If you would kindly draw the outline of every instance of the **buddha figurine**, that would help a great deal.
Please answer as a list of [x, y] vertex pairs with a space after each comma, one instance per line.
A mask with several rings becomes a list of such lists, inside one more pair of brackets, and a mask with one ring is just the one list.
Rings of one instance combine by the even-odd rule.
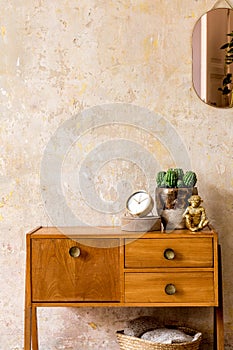
[[205, 209], [200, 205], [202, 201], [201, 197], [198, 195], [192, 195], [189, 199], [190, 206], [187, 207], [183, 215], [185, 219], [186, 226], [190, 231], [194, 232], [203, 229], [208, 223], [209, 222], [206, 216]]

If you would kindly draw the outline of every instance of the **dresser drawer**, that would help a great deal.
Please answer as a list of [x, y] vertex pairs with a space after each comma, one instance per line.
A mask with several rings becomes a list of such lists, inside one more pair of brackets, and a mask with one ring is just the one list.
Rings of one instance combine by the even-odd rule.
[[171, 273], [167, 272], [163, 273], [150, 273], [125, 273], [125, 302], [160, 303], [179, 303], [183, 304], [192, 303], [214, 303], [214, 277], [212, 272], [181, 272]]
[[77, 241], [69, 239], [48, 239], [31, 239], [31, 255], [32, 263], [31, 267], [32, 281], [32, 301], [98, 301], [120, 301], [119, 270], [119, 243], [117, 239], [103, 239], [96, 241], [93, 239], [80, 239]]
[[162, 267], [213, 267], [213, 242], [211, 237], [200, 238], [196, 237], [191, 238], [166, 238], [156, 239], [152, 238], [135, 240], [125, 239], [125, 268], [139, 268]]

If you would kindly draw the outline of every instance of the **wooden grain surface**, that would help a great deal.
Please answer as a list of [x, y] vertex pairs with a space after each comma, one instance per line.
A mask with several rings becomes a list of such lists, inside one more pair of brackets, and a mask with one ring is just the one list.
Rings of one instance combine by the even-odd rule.
[[[223, 314], [221, 296], [221, 284], [218, 248], [218, 236], [214, 229], [209, 227], [202, 231], [195, 233], [185, 230], [176, 230], [172, 232], [124, 232], [118, 227], [70, 227], [61, 229], [54, 227], [42, 227], [27, 233], [26, 287], [25, 292], [25, 338], [24, 342], [25, 350], [38, 350], [37, 317], [36, 311], [37, 307], [61, 306], [66, 307], [120, 307], [163, 307], [186, 306], [214, 306], [215, 334], [215, 349], [224, 350]], [[165, 259], [164, 251], [169, 248], [173, 249], [176, 257], [172, 260]], [[175, 294], [169, 295], [165, 293], [166, 284], [174, 284], [176, 289]], [[73, 246], [79, 247], [81, 254], [76, 258], [72, 257], [69, 252]]]
[[[184, 272], [174, 271], [176, 272], [152, 273], [125, 273], [125, 302], [158, 302], [162, 302], [170, 304], [175, 303], [187, 304], [190, 303], [205, 303], [213, 305], [215, 300], [214, 293], [213, 272]], [[169, 284], [174, 284], [176, 291], [174, 295], [167, 295], [165, 292], [165, 287]]]
[[31, 238], [68, 238], [66, 237], [72, 238], [84, 236], [101, 238], [102, 237], [117, 237], [115, 238], [123, 237], [127, 237], [135, 239], [140, 238], [145, 235], [148, 238], [161, 238], [161, 234], [164, 238], [175, 237], [177, 238], [190, 236], [191, 237], [204, 237], [217, 236], [213, 229], [206, 227], [203, 231], [199, 231], [194, 233], [186, 229], [169, 231], [169, 232], [156, 231], [147, 233], [148, 232], [130, 232], [122, 231], [119, 226], [111, 227], [104, 226], [102, 227], [95, 227], [84, 226], [80, 227], [41, 227], [38, 231], [31, 233]]
[[[130, 243], [129, 239], [125, 239], [125, 266], [128, 267], [213, 267], [213, 241], [211, 237], [193, 238], [186, 237], [177, 239], [178, 238], [142, 239], [136, 240]], [[175, 256], [173, 260], [167, 260], [164, 256], [165, 249], [173, 249]]]
[[[95, 248], [93, 239], [87, 247], [87, 239], [84, 240], [85, 245], [82, 244], [82, 240], [76, 241], [69, 239], [32, 239], [32, 301], [116, 301], [120, 300], [120, 284], [119, 251], [116, 240], [101, 241], [103, 245], [113, 245], [113, 248]], [[72, 246], [78, 246], [81, 252], [80, 256], [76, 258], [70, 256], [69, 251]]]

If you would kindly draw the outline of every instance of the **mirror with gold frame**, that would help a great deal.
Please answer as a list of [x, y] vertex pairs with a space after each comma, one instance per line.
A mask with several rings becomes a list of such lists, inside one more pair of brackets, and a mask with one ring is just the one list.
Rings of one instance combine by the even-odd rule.
[[197, 22], [193, 30], [192, 43], [192, 51], [193, 49], [192, 62], [193, 85], [196, 92], [202, 101], [209, 105], [220, 108], [227, 108], [233, 106], [233, 99], [232, 95], [233, 85], [233, 58], [233, 10], [229, 8], [216, 8], [218, 9], [213, 9], [203, 15]]

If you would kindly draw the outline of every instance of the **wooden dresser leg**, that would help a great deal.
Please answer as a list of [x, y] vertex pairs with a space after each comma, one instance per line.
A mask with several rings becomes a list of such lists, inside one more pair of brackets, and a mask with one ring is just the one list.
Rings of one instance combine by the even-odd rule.
[[219, 307], [215, 307], [214, 314], [214, 321], [215, 325], [214, 330], [214, 350], [224, 350], [224, 336], [223, 317], [223, 313], [221, 308]]
[[30, 235], [29, 233], [26, 237], [26, 261], [25, 282], [25, 304], [24, 335], [24, 350], [31, 350], [32, 325], [32, 314], [31, 293], [31, 267], [30, 260], [31, 252], [30, 239]]
[[25, 307], [25, 312], [24, 335], [24, 350], [31, 350], [31, 307]]
[[38, 350], [38, 337], [37, 320], [37, 308], [34, 306], [32, 306], [32, 350]]
[[222, 282], [222, 276], [221, 255], [221, 248], [219, 244], [218, 249], [218, 283], [219, 289], [218, 287], [219, 295], [219, 306], [214, 308], [214, 350], [224, 350], [224, 329], [223, 308], [223, 303]]

